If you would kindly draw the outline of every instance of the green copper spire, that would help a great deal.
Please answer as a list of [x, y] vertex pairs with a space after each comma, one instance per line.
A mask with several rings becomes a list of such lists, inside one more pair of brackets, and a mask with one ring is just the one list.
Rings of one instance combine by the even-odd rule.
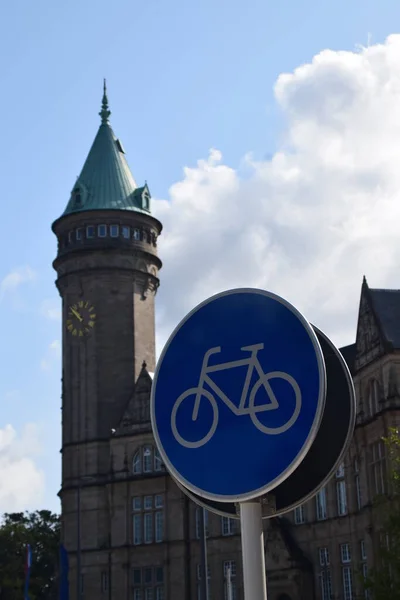
[[109, 109], [106, 84], [106, 79], [104, 79], [103, 88], [102, 108], [99, 114], [101, 116], [101, 120], [102, 124], [107, 124], [111, 113]]
[[138, 188], [127, 163], [123, 147], [119, 139], [117, 139], [109, 123], [110, 113], [107, 94], [106, 80], [104, 80], [103, 90], [102, 107], [100, 112], [101, 122], [99, 129], [80, 174], [73, 188], [69, 202], [63, 215], [90, 210], [126, 210], [142, 212], [146, 214], [150, 214], [150, 194], [147, 184]]

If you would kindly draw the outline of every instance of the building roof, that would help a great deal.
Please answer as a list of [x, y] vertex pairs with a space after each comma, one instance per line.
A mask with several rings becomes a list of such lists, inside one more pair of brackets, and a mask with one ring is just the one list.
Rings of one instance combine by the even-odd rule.
[[351, 374], [352, 375], [354, 375], [355, 371], [356, 349], [356, 343], [355, 343], [348, 345], [339, 349], [339, 350], [343, 357], [348, 367]]
[[121, 142], [116, 137], [109, 123], [110, 113], [105, 81], [102, 103], [102, 108], [100, 112], [101, 122], [99, 129], [80, 174], [73, 188], [69, 202], [62, 216], [73, 213], [91, 210], [117, 210], [138, 211], [146, 214], [150, 214], [150, 193], [146, 183], [144, 187], [138, 187], [129, 168]]
[[373, 309], [377, 318], [386, 341], [390, 343], [394, 349], [400, 349], [400, 290], [380, 289], [373, 289], [369, 288], [370, 297], [372, 301]]

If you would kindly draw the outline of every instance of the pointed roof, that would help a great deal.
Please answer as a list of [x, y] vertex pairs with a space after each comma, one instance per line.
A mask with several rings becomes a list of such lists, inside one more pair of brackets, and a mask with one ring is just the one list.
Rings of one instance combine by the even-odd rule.
[[116, 137], [109, 123], [110, 113], [105, 79], [104, 82], [102, 106], [100, 113], [101, 121], [99, 129], [80, 174], [71, 193], [71, 197], [65, 210], [63, 216], [73, 213], [90, 210], [125, 210], [142, 212], [146, 214], [150, 214], [150, 193], [147, 185], [138, 188], [130, 170], [125, 156], [125, 152], [121, 143]]
[[368, 287], [374, 311], [379, 321], [380, 327], [386, 341], [395, 349], [400, 349], [400, 290], [384, 289], [373, 289], [369, 288]]
[[153, 378], [153, 373], [147, 370], [146, 362], [144, 360], [141, 370], [135, 383], [132, 396], [129, 399], [117, 429], [117, 435], [125, 435], [131, 433], [133, 428], [138, 431], [141, 430], [146, 430], [150, 427], [150, 395]]
[[355, 373], [368, 364], [387, 353], [396, 350], [400, 350], [400, 290], [370, 288], [364, 275], [362, 286], [358, 319], [354, 368]]

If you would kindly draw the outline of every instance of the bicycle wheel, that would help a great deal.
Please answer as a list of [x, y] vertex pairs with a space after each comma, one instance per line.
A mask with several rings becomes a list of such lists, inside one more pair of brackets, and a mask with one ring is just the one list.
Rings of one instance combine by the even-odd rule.
[[201, 398], [200, 399], [200, 407], [201, 403], [202, 397], [206, 398], [209, 402], [213, 410], [213, 418], [211, 426], [205, 436], [197, 441], [189, 441], [183, 438], [178, 431], [176, 421], [178, 411], [183, 401], [192, 396], [194, 396], [193, 402], [194, 404], [195, 398], [199, 391], [198, 388], [190, 388], [180, 395], [174, 404], [171, 415], [171, 426], [174, 437], [181, 445], [187, 448], [198, 448], [207, 443], [211, 439], [214, 434], [218, 424], [218, 408], [217, 403], [213, 395], [209, 391], [202, 389], [200, 391]]
[[[254, 385], [250, 394], [249, 401], [250, 416], [255, 427], [264, 433], [275, 435], [282, 433], [290, 429], [297, 419], [300, 413], [302, 401], [300, 387], [294, 378], [285, 372], [276, 371], [264, 374]], [[269, 380], [274, 378], [286, 380], [292, 388], [295, 394], [295, 406], [294, 411], [290, 419], [285, 423], [278, 427], [269, 427], [260, 422], [257, 415], [257, 408], [255, 405], [255, 398], [259, 388], [263, 385], [266, 390], [268, 395], [275, 400], [279, 407], [279, 403], [269, 383]]]

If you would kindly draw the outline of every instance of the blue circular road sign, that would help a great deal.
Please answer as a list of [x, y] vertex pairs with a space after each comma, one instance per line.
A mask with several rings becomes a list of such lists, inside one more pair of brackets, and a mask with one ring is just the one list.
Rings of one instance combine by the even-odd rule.
[[311, 325], [291, 304], [272, 293], [254, 289], [238, 289], [224, 292], [208, 299], [193, 310], [183, 319], [168, 340], [156, 368], [151, 394], [151, 417], [154, 435], [163, 460], [174, 477], [189, 490], [205, 498], [220, 501], [242, 501], [261, 496], [284, 481], [303, 460], [317, 433], [324, 407], [326, 390], [326, 372], [321, 348]]

